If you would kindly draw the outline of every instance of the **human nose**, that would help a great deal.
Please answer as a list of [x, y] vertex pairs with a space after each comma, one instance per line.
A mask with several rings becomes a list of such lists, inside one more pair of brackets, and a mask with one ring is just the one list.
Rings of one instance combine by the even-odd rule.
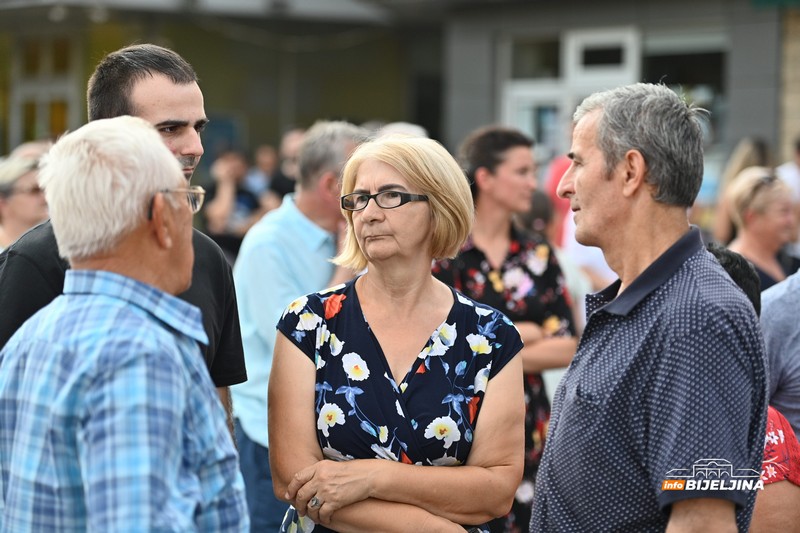
[[529, 173], [527, 183], [531, 191], [535, 191], [538, 187], [538, 180], [537, 175], [535, 170]]
[[368, 197], [366, 206], [360, 211], [363, 217], [368, 220], [372, 220], [378, 218], [383, 215], [383, 209], [379, 206], [375, 197], [373, 196]]
[[558, 197], [568, 199], [574, 192], [574, 180], [572, 174], [572, 164], [570, 166], [559, 181], [556, 192]]
[[188, 128], [181, 151], [180, 155], [189, 156], [193, 156], [198, 158], [203, 155], [204, 151], [201, 138], [200, 132], [192, 128]]

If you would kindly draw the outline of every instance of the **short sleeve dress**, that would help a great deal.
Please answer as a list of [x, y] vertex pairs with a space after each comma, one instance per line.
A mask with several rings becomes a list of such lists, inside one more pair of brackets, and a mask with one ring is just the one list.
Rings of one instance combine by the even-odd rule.
[[[318, 440], [325, 458], [340, 461], [377, 458], [412, 464], [435, 466], [457, 466], [465, 463], [468, 457], [487, 384], [523, 347], [518, 332], [506, 316], [492, 308], [475, 302], [453, 290], [454, 303], [445, 321], [433, 332], [406, 375], [393, 376], [380, 346], [366, 321], [355, 288], [355, 280], [325, 291], [301, 297], [288, 306], [278, 323], [278, 329], [316, 364], [315, 408]], [[285, 518], [281, 531], [331, 531], [299, 516], [291, 507]]]
[[[543, 238], [511, 228], [510, 245], [505, 261], [498, 269], [493, 269], [485, 255], [469, 238], [455, 259], [435, 262], [432, 269], [435, 277], [471, 298], [500, 310], [514, 322], [528, 321], [538, 324], [548, 337], [569, 336], [575, 333], [567, 288], [560, 267], [551, 247]], [[523, 479], [517, 492], [511, 511], [505, 518], [492, 521], [490, 525], [493, 532], [528, 532], [535, 479], [541, 457], [548, 428], [550, 408], [541, 373], [525, 374], [526, 419], [525, 424], [525, 465]]]

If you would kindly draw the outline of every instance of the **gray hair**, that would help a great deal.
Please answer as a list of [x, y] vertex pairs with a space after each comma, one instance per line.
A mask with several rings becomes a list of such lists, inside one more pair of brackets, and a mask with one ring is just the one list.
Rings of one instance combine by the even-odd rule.
[[306, 133], [300, 149], [298, 160], [298, 182], [300, 186], [307, 189], [312, 187], [320, 176], [326, 172], [334, 172], [340, 177], [344, 165], [355, 147], [368, 139], [369, 134], [367, 130], [345, 121], [317, 121]]
[[654, 200], [665, 204], [689, 207], [693, 204], [701, 186], [703, 171], [703, 143], [700, 115], [708, 111], [686, 103], [683, 98], [664, 85], [639, 83], [589, 95], [578, 107], [573, 118], [575, 123], [588, 114], [596, 110], [602, 110], [597, 129], [597, 143], [604, 155], [608, 173], [621, 161], [628, 150], [634, 149], [641, 153], [647, 165], [646, 182], [655, 188]]
[[14, 186], [20, 178], [37, 169], [39, 160], [36, 158], [11, 155], [4, 159], [0, 160], [0, 197], [4, 197], [11, 194]]
[[71, 261], [87, 259], [99, 254], [113, 251], [123, 238], [145, 221], [149, 204], [154, 194], [160, 190], [185, 186], [185, 180], [179, 163], [166, 146], [155, 128], [143, 119], [127, 116], [108, 119], [99, 119], [61, 137], [42, 160], [39, 181], [44, 190], [60, 255]]

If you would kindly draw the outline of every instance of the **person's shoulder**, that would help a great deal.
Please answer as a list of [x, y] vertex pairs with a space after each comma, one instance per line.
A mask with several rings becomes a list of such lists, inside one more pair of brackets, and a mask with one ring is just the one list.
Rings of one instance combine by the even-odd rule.
[[[166, 326], [146, 309], [112, 296], [93, 294], [72, 294], [59, 296], [32, 316], [18, 331], [20, 338], [36, 338], [45, 342], [50, 342], [77, 347], [78, 351], [103, 351], [102, 346], [123, 346], [152, 347], [154, 352], [158, 352], [163, 345], [172, 346], [184, 335]], [[138, 349], [129, 351], [138, 353]]]
[[741, 290], [709, 252], [702, 249], [693, 255], [678, 269], [669, 282], [664, 285], [667, 289], [663, 296], [665, 301], [674, 311], [673, 316], [681, 320], [689, 316], [701, 318], [700, 322], [706, 323], [719, 317], [726, 317], [739, 319], [749, 322], [753, 321], [755, 314], [752, 304]]
[[195, 274], [205, 272], [215, 272], [221, 269], [225, 269], [229, 264], [224, 252], [220, 246], [207, 235], [194, 227], [193, 232], [193, 244], [195, 256], [195, 264], [201, 267], [193, 269]]
[[497, 323], [499, 325], [513, 326], [511, 320], [503, 313], [497, 309], [468, 297], [457, 290], [451, 289], [455, 295], [455, 305], [464, 313], [480, 322], [484, 321]]
[[782, 308], [788, 305], [796, 304], [800, 297], [800, 270], [784, 280], [770, 287], [762, 292], [762, 313], [771, 313], [777, 308]]
[[247, 231], [242, 241], [237, 258], [237, 263], [248, 257], [255, 251], [260, 254], [262, 250], [271, 250], [275, 252], [281, 251], [286, 244], [291, 244], [293, 234], [292, 225], [283, 211], [279, 208], [267, 213]]
[[17, 240], [3, 251], [3, 255], [27, 257], [40, 263], [41, 261], [64, 263], [58, 253], [58, 249], [52, 225], [49, 220], [30, 229]]

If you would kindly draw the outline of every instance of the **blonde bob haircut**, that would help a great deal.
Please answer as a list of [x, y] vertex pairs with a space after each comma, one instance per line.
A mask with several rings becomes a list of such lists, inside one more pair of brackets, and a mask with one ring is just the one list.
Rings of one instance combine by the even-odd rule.
[[782, 197], [791, 198], [791, 190], [787, 184], [775, 176], [771, 168], [758, 166], [752, 166], [744, 169], [735, 176], [727, 191], [726, 195], [730, 206], [731, 218], [738, 229], [744, 228], [747, 212], [750, 211], [763, 214], [772, 203]]
[[[430, 208], [432, 225], [431, 248], [428, 252], [435, 260], [455, 257], [471, 232], [474, 215], [474, 207], [471, 192], [463, 171], [448, 151], [440, 144], [432, 139], [395, 135], [390, 135], [360, 145], [353, 153], [344, 167], [342, 182], [342, 196], [353, 192], [360, 165], [366, 161], [379, 161], [392, 167], [407, 181], [412, 192], [427, 195]], [[354, 234], [352, 211], [342, 210], [347, 222], [348, 229], [343, 250], [333, 261], [337, 264], [360, 272], [368, 265]]]

